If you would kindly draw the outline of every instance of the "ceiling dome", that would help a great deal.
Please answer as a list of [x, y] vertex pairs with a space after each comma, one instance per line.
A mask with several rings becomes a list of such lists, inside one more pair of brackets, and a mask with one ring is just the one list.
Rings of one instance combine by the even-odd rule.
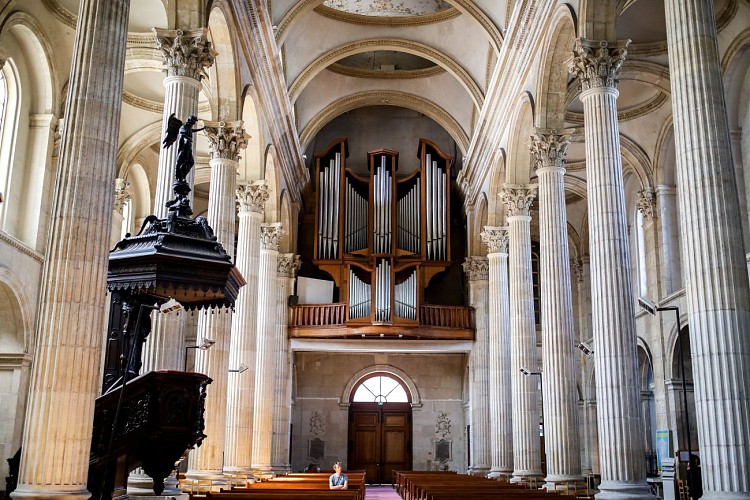
[[443, 0], [326, 0], [324, 4], [326, 7], [347, 13], [367, 16], [386, 17], [396, 17], [419, 16], [439, 13], [451, 9], [451, 5]]

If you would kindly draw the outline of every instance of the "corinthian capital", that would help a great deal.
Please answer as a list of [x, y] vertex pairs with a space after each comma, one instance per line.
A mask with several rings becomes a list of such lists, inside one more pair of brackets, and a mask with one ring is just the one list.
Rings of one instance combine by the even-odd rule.
[[564, 169], [564, 164], [567, 151], [571, 139], [569, 134], [564, 134], [554, 130], [537, 129], [535, 135], [531, 136], [529, 140], [529, 147], [532, 157], [536, 163], [536, 169], [547, 168], [553, 168]]
[[117, 212], [122, 215], [125, 205], [131, 198], [129, 190], [130, 184], [124, 179], [120, 178], [116, 178], [115, 183], [115, 192], [113, 209]]
[[264, 181], [256, 181], [249, 184], [242, 184], [238, 185], [236, 191], [240, 214], [250, 212], [263, 213], [264, 206], [269, 197], [268, 188]]
[[508, 211], [508, 216], [516, 216], [520, 215], [529, 216], [531, 204], [536, 196], [538, 187], [537, 185], [512, 185], [506, 184], [504, 189], [501, 194], [501, 198]]
[[572, 58], [568, 60], [569, 70], [573, 76], [580, 79], [583, 90], [602, 87], [616, 87], [621, 67], [627, 54], [627, 50], [630, 40], [619, 41], [611, 43], [605, 40], [590, 40], [581, 38], [576, 40]]
[[488, 248], [489, 253], [508, 253], [508, 227], [497, 227], [485, 226], [483, 232], [479, 235]]
[[290, 253], [278, 255], [277, 268], [277, 272], [279, 277], [295, 278], [301, 266], [301, 256]]
[[247, 141], [250, 137], [245, 131], [243, 127], [243, 121], [237, 121], [227, 122], [221, 121], [217, 122], [209, 121], [204, 121], [205, 129], [205, 133], [209, 141], [209, 147], [211, 159], [226, 159], [239, 162], [240, 157], [238, 153], [247, 146]]
[[637, 208], [641, 212], [644, 223], [649, 223], [653, 221], [655, 208], [655, 193], [651, 188], [638, 191], [638, 195], [639, 197], [636, 203]]
[[489, 261], [487, 257], [476, 256], [472, 256], [467, 258], [463, 264], [463, 269], [469, 280], [470, 281], [489, 280]]
[[192, 30], [169, 30], [154, 28], [157, 41], [157, 48], [161, 50], [165, 59], [164, 66], [168, 77], [175, 76], [186, 76], [199, 81], [205, 75], [204, 69], [212, 65], [217, 55], [207, 37], [207, 29], [203, 28]]
[[262, 223], [260, 230], [261, 249], [275, 251], [279, 250], [280, 239], [284, 232], [281, 223]]

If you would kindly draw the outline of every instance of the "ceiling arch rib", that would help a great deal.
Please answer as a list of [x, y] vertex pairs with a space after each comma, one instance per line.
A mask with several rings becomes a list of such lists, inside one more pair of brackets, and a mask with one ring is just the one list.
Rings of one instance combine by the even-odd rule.
[[360, 41], [335, 48], [319, 57], [307, 66], [294, 81], [290, 87], [289, 92], [291, 103], [295, 102], [308, 83], [320, 72], [337, 61], [347, 56], [364, 52], [379, 50], [390, 50], [404, 52], [422, 57], [436, 63], [457, 79], [471, 97], [477, 109], [481, 109], [484, 101], [484, 94], [478, 85], [464, 68], [445, 54], [433, 48], [421, 43], [400, 39], [384, 39], [380, 38]]
[[[499, 52], [503, 40], [503, 36], [501, 31], [483, 11], [471, 0], [446, 0], [448, 3], [453, 5], [460, 13], [469, 16], [480, 28], [492, 45], [495, 51]], [[277, 25], [276, 38], [278, 46], [282, 46], [294, 23], [303, 18], [305, 14], [309, 13], [318, 7], [323, 5], [326, 0], [303, 0], [296, 3], [289, 11], [285, 13], [281, 20]], [[450, 10], [445, 14], [438, 17], [436, 22], [443, 22], [456, 16], [451, 15]], [[382, 18], [383, 25], [388, 25], [388, 19], [394, 18]], [[377, 17], [372, 21], [377, 23]]]
[[388, 90], [362, 92], [343, 97], [322, 110], [314, 116], [300, 133], [300, 141], [303, 151], [319, 131], [328, 123], [338, 116], [350, 110], [366, 106], [385, 105], [407, 108], [421, 113], [427, 116], [444, 128], [457, 144], [464, 155], [469, 146], [469, 138], [460, 125], [446, 110], [432, 102], [417, 95]]

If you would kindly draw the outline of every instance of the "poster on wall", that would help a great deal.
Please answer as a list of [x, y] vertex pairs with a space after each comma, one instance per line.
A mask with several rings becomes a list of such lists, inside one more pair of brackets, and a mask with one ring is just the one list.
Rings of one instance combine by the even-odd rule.
[[671, 449], [670, 430], [656, 430], [656, 438], [655, 445], [656, 443], [657, 466], [660, 473], [662, 469], [662, 460], [665, 458], [671, 458]]

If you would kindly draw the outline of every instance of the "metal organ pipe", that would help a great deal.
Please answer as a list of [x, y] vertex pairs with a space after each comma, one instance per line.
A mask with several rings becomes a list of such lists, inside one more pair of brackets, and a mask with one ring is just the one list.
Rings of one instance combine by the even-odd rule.
[[355, 319], [370, 316], [371, 306], [371, 285], [363, 282], [357, 277], [353, 270], [349, 269], [349, 319]]

